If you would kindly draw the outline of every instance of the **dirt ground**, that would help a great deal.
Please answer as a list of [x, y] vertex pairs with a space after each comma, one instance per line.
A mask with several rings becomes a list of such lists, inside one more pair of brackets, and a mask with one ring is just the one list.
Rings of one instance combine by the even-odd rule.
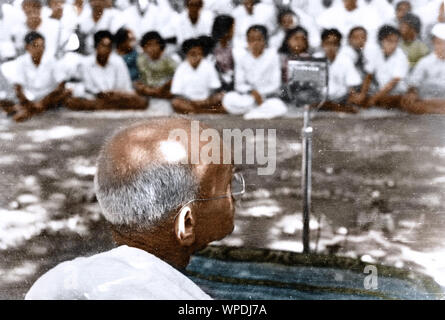
[[[311, 232], [311, 248], [314, 252], [357, 258], [365, 262], [382, 264], [419, 271], [431, 276], [441, 285], [445, 286], [445, 116], [416, 116], [397, 113], [370, 112], [354, 115], [323, 113], [314, 118]], [[18, 125], [6, 117], [0, 118], [0, 299], [21, 299], [32, 284], [39, 276], [58, 263], [82, 255], [89, 255], [114, 247], [94, 195], [93, 184], [96, 157], [105, 137], [117, 129], [144, 118], [144, 113], [128, 112], [77, 113], [54, 111]], [[237, 209], [235, 230], [231, 236], [216, 244], [297, 251], [302, 251], [301, 132], [303, 121], [300, 113], [284, 119], [244, 121], [241, 117], [225, 116], [200, 116], [195, 118], [219, 129], [276, 129], [276, 169], [273, 175], [258, 176], [258, 165], [238, 165], [246, 178], [247, 191]], [[258, 134], [255, 141], [263, 139]]]

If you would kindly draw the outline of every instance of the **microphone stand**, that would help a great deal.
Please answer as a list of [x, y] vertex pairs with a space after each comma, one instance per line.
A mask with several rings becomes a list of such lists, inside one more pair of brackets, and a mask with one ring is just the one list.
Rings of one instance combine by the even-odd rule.
[[[305, 104], [303, 113], [304, 121], [302, 131], [302, 183], [303, 205], [303, 232], [302, 236], [303, 248], [303, 253], [306, 254], [310, 253], [310, 225], [311, 197], [312, 185], [311, 181], [312, 167], [312, 144], [313, 128], [311, 124], [311, 108], [309, 104]], [[326, 102], [327, 98], [328, 87], [326, 85], [324, 92], [323, 99], [316, 108], [316, 111]]]

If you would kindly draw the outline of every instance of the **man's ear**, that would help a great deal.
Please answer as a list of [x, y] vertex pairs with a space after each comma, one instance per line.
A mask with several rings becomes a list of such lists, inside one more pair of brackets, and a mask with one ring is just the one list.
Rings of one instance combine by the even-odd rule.
[[175, 222], [175, 235], [177, 239], [182, 246], [191, 246], [195, 241], [195, 221], [190, 207], [185, 205], [181, 210], [177, 216]]

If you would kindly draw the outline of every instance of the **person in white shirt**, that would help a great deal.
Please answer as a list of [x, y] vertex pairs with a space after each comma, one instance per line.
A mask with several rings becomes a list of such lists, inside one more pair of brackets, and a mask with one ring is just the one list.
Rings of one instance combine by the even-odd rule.
[[75, 7], [71, 4], [66, 2], [66, 0], [48, 0], [48, 6], [42, 8], [42, 17], [52, 18], [60, 21], [64, 29], [70, 32], [74, 32], [78, 23], [78, 16]]
[[204, 50], [202, 42], [198, 39], [192, 38], [183, 42], [182, 50], [186, 58], [177, 68], [172, 81], [171, 92], [174, 96], [172, 101], [172, 105], [176, 112], [181, 113], [219, 113], [223, 112], [221, 105], [222, 94], [217, 92], [222, 85], [215, 67], [209, 60], [204, 58]]
[[98, 31], [94, 36], [95, 47], [96, 53], [85, 58], [80, 67], [80, 75], [81, 83], [69, 86], [72, 91], [72, 97], [67, 98], [64, 105], [71, 110], [94, 110], [117, 109], [127, 110], [136, 109], [145, 109], [149, 106], [146, 99], [136, 94], [133, 89], [128, 69], [123, 59], [113, 52], [113, 35], [108, 31]]
[[385, 22], [381, 16], [374, 10], [367, 10], [368, 8], [358, 6], [357, 0], [342, 0], [343, 5], [333, 6], [322, 13], [316, 20], [318, 25], [322, 29], [337, 28], [342, 34], [344, 39], [346, 39], [351, 29], [357, 26], [363, 26], [366, 30], [371, 41], [376, 40], [376, 32], [381, 25]]
[[421, 39], [426, 42], [426, 43], [430, 48], [434, 47], [430, 37], [432, 29], [436, 24], [441, 23], [445, 23], [445, 3], [441, 0], [432, 0], [423, 6], [413, 11], [422, 19], [422, 26]]
[[120, 19], [118, 10], [114, 8], [109, 8], [109, 5], [106, 0], [90, 0], [91, 10], [83, 10], [79, 18], [79, 24], [80, 30], [86, 37], [84, 45], [85, 54], [92, 54], [94, 51], [94, 40], [93, 38], [95, 33], [101, 30], [107, 30], [114, 34], [117, 30], [123, 26], [123, 21]]
[[[149, 3], [142, 18], [140, 29], [141, 29], [143, 35], [147, 32], [155, 31], [159, 33], [166, 41], [172, 39], [176, 37], [176, 29], [178, 18], [180, 14], [173, 9], [170, 4], [168, 0], [159, 0], [155, 2], [157, 3], [151, 2]], [[179, 46], [182, 45], [178, 43]]]
[[409, 112], [419, 114], [428, 113], [441, 114], [445, 113], [445, 27], [445, 23], [435, 24], [432, 30], [434, 48], [433, 52], [421, 59], [415, 67], [408, 79], [409, 88], [402, 100], [402, 109]]
[[351, 29], [348, 36], [348, 44], [341, 48], [338, 54], [351, 61], [358, 72], [362, 80], [362, 84], [360, 90], [357, 89], [357, 94], [352, 95], [349, 100], [352, 103], [359, 106], [363, 106], [366, 101], [368, 93], [370, 90], [374, 93], [375, 82], [373, 82], [373, 70], [372, 63], [373, 55], [375, 56], [374, 52], [379, 49], [368, 41], [367, 32], [365, 28], [359, 26]]
[[75, 34], [76, 29], [78, 21], [76, 13], [74, 9], [71, 5], [65, 3], [65, 0], [49, 0], [48, 4], [49, 6], [50, 12], [47, 14], [50, 19], [57, 21], [59, 25], [58, 28], [57, 40], [56, 57], [61, 58], [65, 54], [68, 47], [71, 39]]
[[228, 113], [244, 115], [244, 119], [265, 118], [272, 118], [282, 116], [287, 112], [287, 107], [279, 97], [281, 85], [281, 69], [280, 58], [276, 50], [271, 48], [267, 48], [268, 34], [266, 27], [259, 25], [252, 25], [247, 32], [247, 41], [249, 48], [241, 55], [235, 57], [235, 91], [226, 93], [223, 99], [223, 106]]
[[[143, 16], [147, 8], [142, 7], [140, 2], [136, 0], [120, 0], [116, 1], [115, 5], [119, 12], [118, 17], [121, 21], [122, 27], [124, 27], [132, 32], [138, 41], [142, 37], [143, 33], [143, 28], [142, 30], [143, 22]], [[148, 7], [152, 4], [147, 2], [147, 7]]]
[[[312, 48], [317, 48], [321, 45], [320, 39], [320, 35], [321, 35], [319, 26], [317, 25], [316, 18], [320, 13], [321, 1], [306, 1], [309, 3], [305, 4], [306, 0], [301, 1], [297, 0], [291, 2], [291, 7], [294, 13], [298, 16], [299, 20], [299, 25], [308, 31], [309, 37], [309, 43]], [[300, 5], [304, 4], [301, 6], [297, 5], [300, 1]]]
[[[193, 282], [182, 272], [189, 263], [191, 255], [207, 246], [210, 242], [222, 239], [233, 231], [235, 210], [234, 199], [244, 192], [244, 181], [241, 175], [233, 173], [234, 165], [224, 162], [224, 155], [231, 152], [228, 146], [222, 145], [221, 152], [214, 164], [201, 158], [194, 162], [194, 153], [204, 154], [206, 145], [203, 141], [195, 147], [189, 148], [189, 143], [195, 134], [210, 128], [183, 118], [170, 118], [162, 117], [142, 122], [120, 130], [112, 136], [102, 148], [97, 161], [97, 170], [94, 180], [96, 195], [103, 214], [109, 225], [117, 248], [88, 257], [83, 257], [61, 263], [44, 274], [34, 283], [25, 296], [25, 300], [40, 299], [127, 300], [131, 299], [164, 300], [172, 299], [179, 300], [208, 300], [212, 298]], [[178, 142], [176, 132], [181, 138]]]
[[45, 38], [46, 54], [53, 56], [55, 56], [60, 43], [59, 33], [60, 29], [59, 23], [54, 19], [43, 17], [41, 13], [42, 5], [39, 0], [24, 0], [21, 6], [24, 14], [23, 19], [16, 21], [10, 25], [9, 33], [13, 40], [18, 54], [22, 54], [25, 49], [23, 44], [25, 35], [31, 31], [37, 31]]
[[394, 20], [396, 15], [394, 6], [387, 0], [358, 0], [359, 6], [365, 11], [373, 14], [368, 16], [368, 19], [376, 16], [377, 15], [380, 19], [381, 23], [389, 24]]
[[362, 82], [361, 78], [351, 59], [346, 54], [339, 54], [342, 40], [342, 34], [336, 29], [325, 29], [321, 35], [321, 42], [324, 56], [328, 62], [328, 92], [327, 101], [320, 106], [320, 110], [329, 111], [335, 111], [353, 113], [357, 113], [357, 108], [353, 104], [351, 100], [358, 94], [358, 88]]
[[235, 19], [234, 42], [234, 48], [236, 49], [240, 48], [245, 49], [247, 48], [246, 33], [250, 26], [262, 24], [268, 29], [268, 34], [273, 34], [276, 30], [278, 26], [276, 22], [276, 12], [275, 7], [269, 4], [262, 3], [258, 0], [243, 0], [242, 3], [233, 10], [232, 15]]
[[8, 31], [9, 26], [4, 18], [3, 18], [1, 19], [0, 20], [0, 61], [4, 61], [6, 60], [13, 59], [17, 55], [13, 40], [10, 36], [10, 34]]
[[63, 79], [57, 72], [57, 63], [53, 60], [52, 56], [48, 55], [45, 48], [45, 41], [42, 35], [34, 31], [26, 35], [24, 41], [25, 43], [26, 53], [15, 60], [7, 63], [13, 65], [14, 73], [9, 75], [8, 81], [15, 87], [16, 99], [17, 104], [10, 110], [4, 110], [10, 113], [14, 113], [13, 117], [15, 121], [23, 121], [28, 119], [35, 114], [40, 113], [63, 102], [69, 94], [69, 91], [65, 89]]
[[233, 1], [231, 0], [205, 0], [204, 5], [204, 9], [211, 11], [216, 15], [220, 15], [224, 14], [229, 15], [231, 14], [234, 8]]
[[388, 108], [399, 108], [401, 96], [407, 89], [405, 81], [409, 71], [409, 62], [407, 57], [403, 51], [399, 46], [400, 40], [400, 31], [391, 25], [385, 25], [378, 31], [378, 39], [380, 46], [380, 50], [375, 51], [370, 61], [371, 63], [370, 69], [373, 73], [378, 85], [377, 92], [373, 92], [367, 102], [367, 106], [376, 106]]
[[210, 36], [214, 20], [214, 16], [212, 12], [207, 10], [203, 10], [203, 0], [185, 0], [185, 4], [186, 8], [178, 17], [176, 22], [175, 29], [176, 42], [178, 46], [181, 46], [184, 41], [188, 39], [195, 38], [203, 35]]

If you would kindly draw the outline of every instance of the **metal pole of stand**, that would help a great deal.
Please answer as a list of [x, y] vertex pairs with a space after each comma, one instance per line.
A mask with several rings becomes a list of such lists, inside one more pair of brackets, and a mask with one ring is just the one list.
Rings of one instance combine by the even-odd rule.
[[312, 137], [313, 129], [310, 123], [310, 106], [305, 104], [304, 109], [304, 123], [302, 131], [303, 140], [302, 147], [302, 180], [303, 202], [303, 253], [309, 253], [310, 251], [309, 226], [311, 206], [311, 173], [312, 151]]

